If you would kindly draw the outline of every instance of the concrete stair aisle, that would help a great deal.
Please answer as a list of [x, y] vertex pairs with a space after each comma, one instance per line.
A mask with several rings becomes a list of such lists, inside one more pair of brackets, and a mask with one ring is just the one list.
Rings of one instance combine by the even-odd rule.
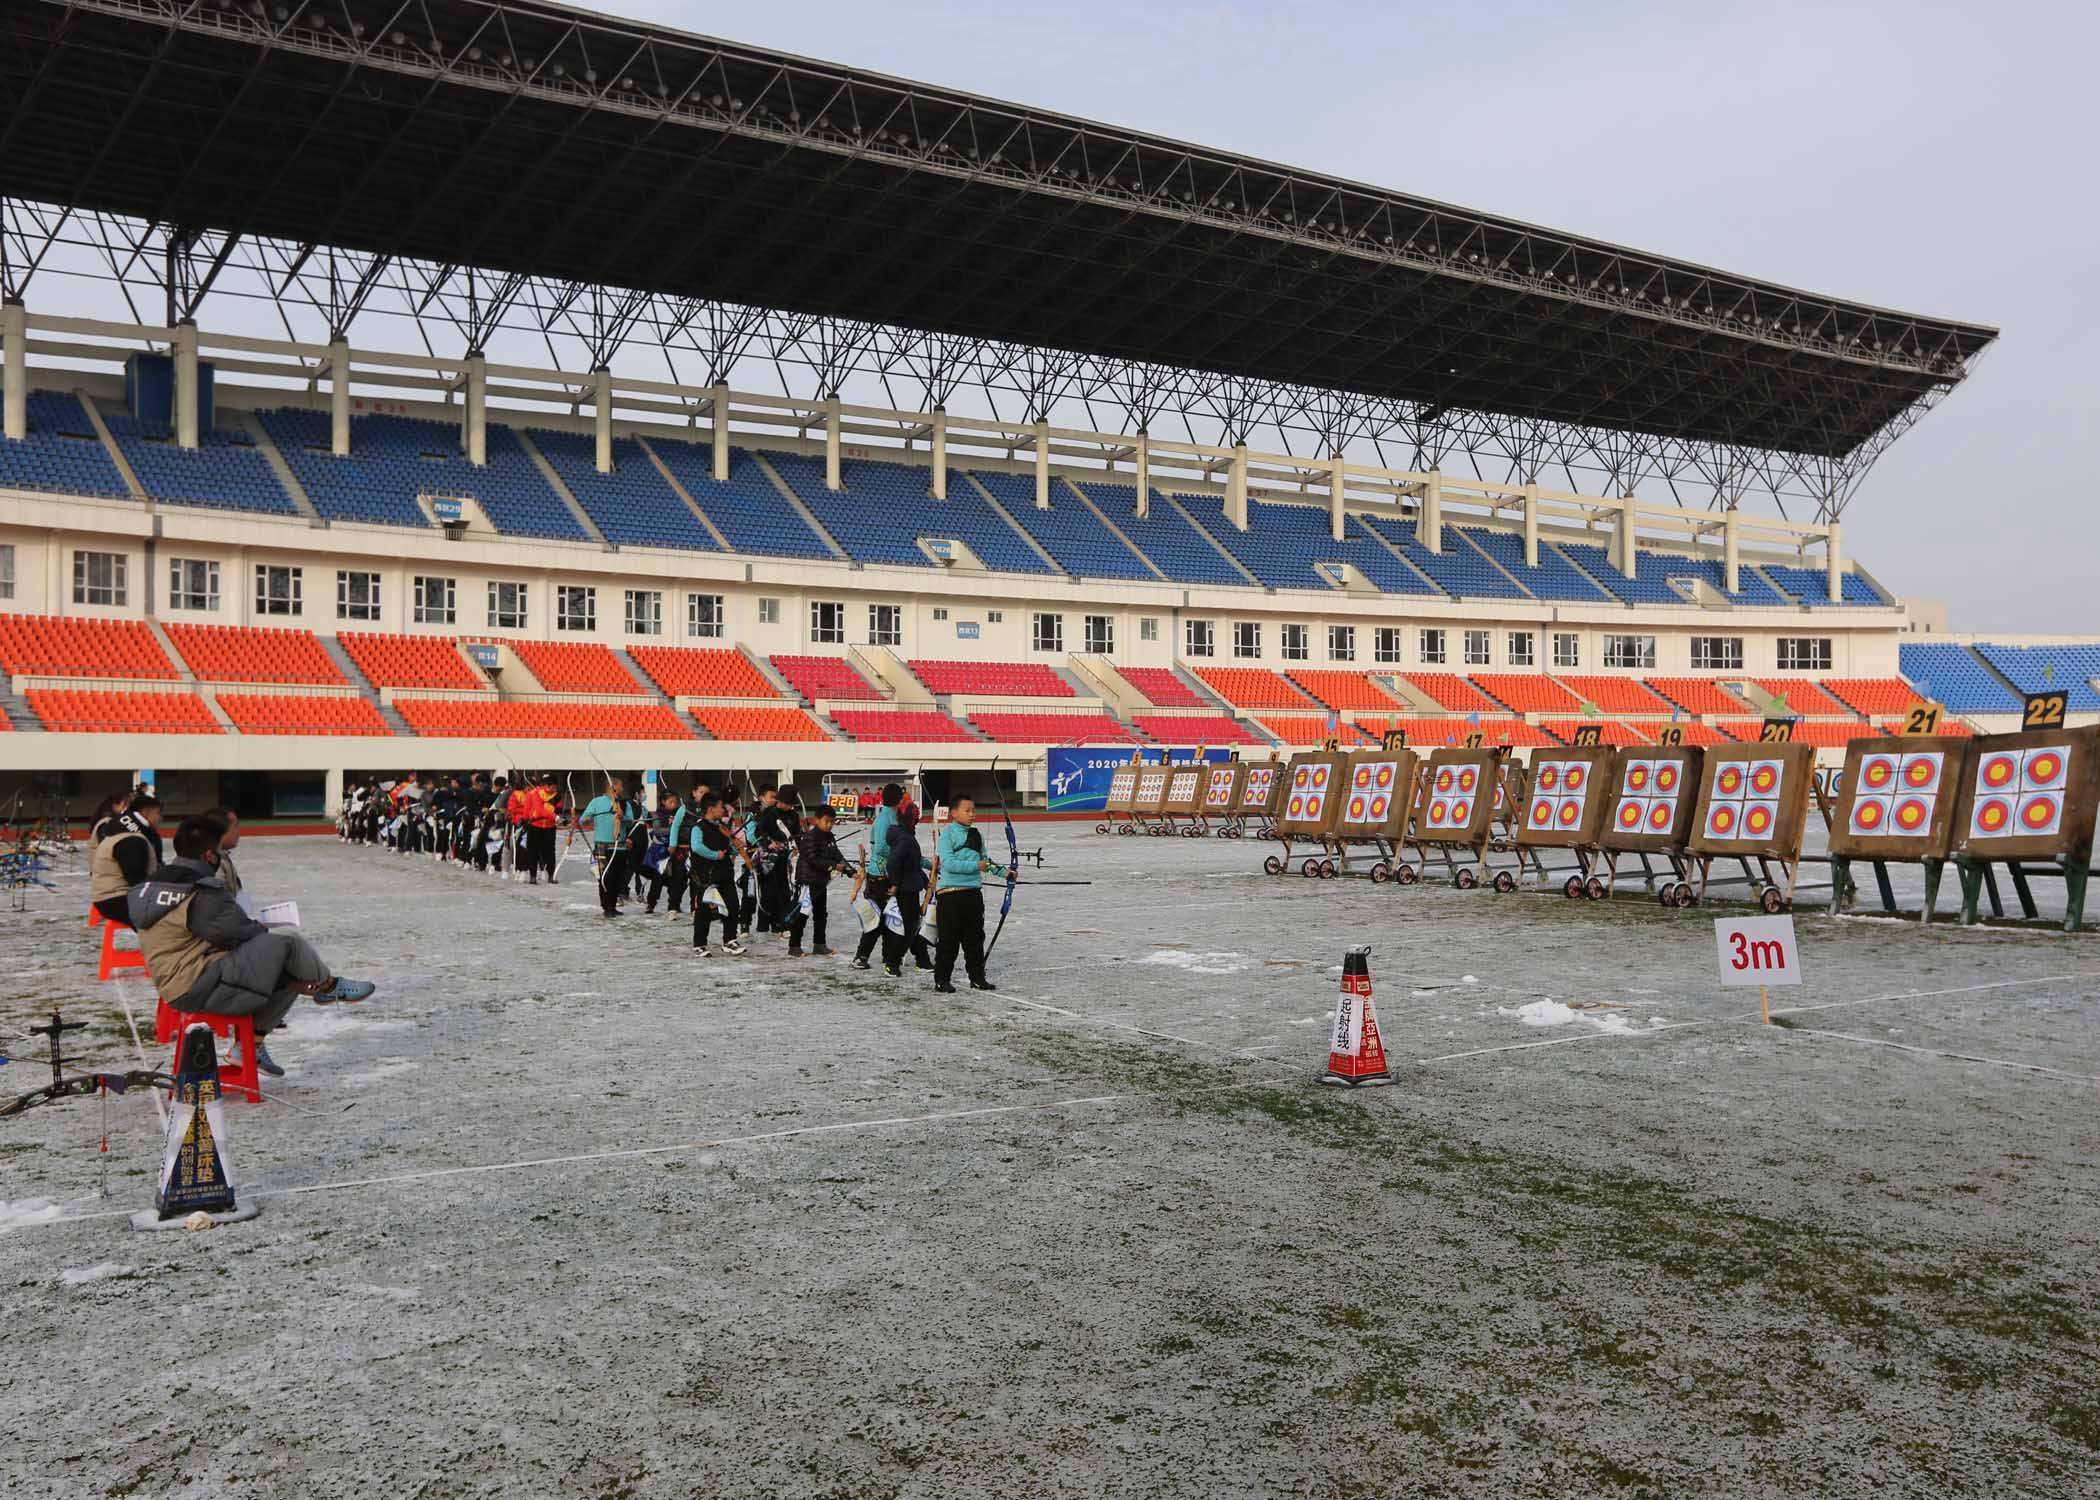
[[394, 706], [383, 699], [375, 687], [343, 648], [335, 636], [316, 632], [317, 639], [344, 677], [368, 702], [372, 703], [392, 734], [411, 738], [415, 732]]
[[664, 693], [624, 648], [612, 648], [615, 659], [651, 700], [667, 708], [683, 727], [704, 739], [714, 738], [691, 714], [681, 710], [672, 698]]
[[817, 538], [825, 544], [838, 560], [852, 562], [850, 555], [803, 500], [762, 454], [753, 449], [750, 455], [757, 468], [766, 475], [777, 491]]
[[591, 539], [607, 551], [617, 551], [619, 547], [608, 540], [565, 482], [533, 441], [524, 427], [518, 426], [512, 429], [515, 440], [537, 468], [543, 479], [562, 502], [577, 523]]
[[0, 679], [6, 683], [5, 691], [0, 691], [0, 710], [13, 731], [40, 733], [45, 732], [45, 727], [20, 693], [14, 690], [12, 679]]
[[320, 514], [259, 418], [251, 412], [239, 411], [231, 414], [250, 437], [297, 510], [316, 528], [326, 527], [329, 523]]

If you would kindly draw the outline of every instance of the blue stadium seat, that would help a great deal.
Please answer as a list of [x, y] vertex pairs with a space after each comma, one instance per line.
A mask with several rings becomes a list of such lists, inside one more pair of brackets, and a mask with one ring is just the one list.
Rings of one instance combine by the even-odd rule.
[[246, 430], [227, 428], [201, 430], [197, 450], [180, 449], [167, 429], [148, 429], [127, 411], [104, 409], [104, 421], [145, 490], [159, 503], [189, 505], [266, 514], [295, 515], [299, 512], [269, 463]]
[[974, 475], [1013, 518], [1072, 576], [1157, 582], [1157, 578], [1120, 538], [1108, 529], [1063, 479], [1052, 482], [1050, 509], [1037, 509], [1033, 477], [999, 471], [973, 471]]
[[1899, 643], [1899, 662], [1902, 675], [1923, 695], [1939, 702], [1955, 713], [2020, 711], [2022, 701], [1966, 646], [1947, 642]]
[[2100, 647], [2063, 645], [2013, 646], [1984, 642], [1977, 645], [1974, 650], [2024, 693], [2065, 690], [2070, 712], [2100, 711], [2100, 692], [2096, 692], [2091, 680], [2100, 673]]
[[1248, 500], [1248, 530], [1240, 532], [1225, 516], [1221, 498], [1179, 493], [1175, 498], [1256, 577], [1273, 588], [1324, 589], [1335, 586], [1315, 565], [1342, 561], [1353, 565], [1383, 593], [1433, 595], [1435, 591], [1359, 527], [1354, 516], [1348, 518], [1344, 540], [1333, 541], [1327, 507]]
[[31, 390], [27, 396], [28, 434], [20, 441], [0, 440], [0, 487], [129, 499], [129, 490], [78, 400], [68, 392]]
[[1786, 607], [1792, 602], [1757, 575], [1755, 568], [1738, 567], [1738, 592], [1730, 595], [1725, 588], [1725, 568], [1721, 562], [1710, 558], [1698, 558], [1667, 552], [1654, 552], [1636, 549], [1636, 576], [1644, 582], [1661, 585], [1677, 603], [1684, 598], [1668, 585], [1672, 579], [1699, 579], [1737, 605]]
[[[1763, 564], [1760, 569], [1787, 595], [1804, 605], [1829, 607], [1827, 579], [1824, 570], [1768, 564]], [[1841, 591], [1843, 605], [1884, 606], [1889, 603], [1866, 578], [1848, 570], [1841, 574]]]
[[781, 493], [749, 452], [732, 447], [728, 481], [718, 483], [712, 478], [713, 445], [652, 437], [647, 442], [737, 552], [766, 556], [830, 559], [834, 554]]
[[[1681, 568], [1651, 568], [1630, 578], [1620, 573], [1605, 547], [1585, 543], [1555, 542], [1554, 546], [1620, 600], [1633, 604], [1685, 605], [1688, 600], [1664, 581], [1670, 576], [1689, 576], [1698, 571], [1696, 563], [1688, 559], [1678, 559]], [[1637, 571], [1645, 554], [1636, 554]]]
[[1136, 493], [1134, 486], [1087, 480], [1084, 484], [1085, 492], [1162, 573], [1176, 582], [1248, 586], [1246, 578], [1153, 489], [1146, 518], [1135, 516]]
[[1394, 518], [1365, 516], [1362, 520], [1449, 594], [1463, 598], [1527, 598], [1523, 590], [1461, 538], [1449, 533], [1455, 528], [1446, 528], [1443, 553], [1431, 553], [1418, 539], [1415, 523]]
[[717, 552], [721, 549], [635, 441], [616, 437], [613, 443], [613, 472], [603, 475], [596, 470], [596, 437], [586, 434], [533, 428], [528, 435], [608, 541], [616, 544]]
[[1590, 602], [1611, 599], [1607, 591], [1595, 585], [1547, 543], [1538, 548], [1538, 567], [1528, 567], [1524, 560], [1524, 542], [1520, 534], [1486, 529], [1450, 527], [1446, 532], [1458, 531], [1475, 543], [1537, 598]]
[[769, 452], [764, 456], [850, 556], [863, 563], [934, 566], [916, 544], [920, 538], [951, 538], [965, 543], [990, 571], [1051, 576], [1055, 573], [958, 471], [951, 471], [946, 501], [932, 499], [930, 468], [866, 460], [844, 460], [840, 476], [843, 488], [835, 493], [825, 486], [823, 460], [806, 455]]
[[288, 407], [257, 413], [319, 513], [329, 519], [411, 526], [431, 524], [415, 501], [420, 493], [466, 494], [476, 500], [496, 531], [507, 535], [586, 541], [587, 535], [506, 426], [491, 423], [487, 430], [487, 465], [477, 469], [463, 456], [457, 429], [448, 423], [376, 414], [351, 418], [351, 454], [339, 458], [330, 453], [330, 421], [328, 413]]

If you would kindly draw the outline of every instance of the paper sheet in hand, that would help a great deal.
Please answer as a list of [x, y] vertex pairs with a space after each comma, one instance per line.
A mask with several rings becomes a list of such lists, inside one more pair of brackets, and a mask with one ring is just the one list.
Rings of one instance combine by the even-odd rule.
[[285, 901], [260, 907], [254, 914], [255, 920], [269, 926], [298, 928], [301, 924], [298, 904], [294, 901]]

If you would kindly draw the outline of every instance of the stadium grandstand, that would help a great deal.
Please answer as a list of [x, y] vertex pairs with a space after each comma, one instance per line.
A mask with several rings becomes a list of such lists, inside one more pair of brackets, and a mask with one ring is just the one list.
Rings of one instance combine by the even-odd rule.
[[1234, 745], [1250, 756], [1400, 727], [1422, 742], [1558, 743], [1600, 720], [1611, 743], [1748, 738], [1775, 712], [1836, 747], [1931, 697], [1976, 728], [2000, 727], [2037, 683], [2068, 687], [2074, 711], [2100, 711], [2093, 645], [1923, 635], [1901, 597], [1848, 551], [1843, 516], [1879, 453], [1958, 385], [1996, 330], [1822, 295], [1260, 161], [809, 60], [536, 4], [431, 0], [410, 21], [365, 1], [266, 11], [143, 0], [18, 4], [0, 81], [17, 99], [0, 176], [0, 708], [0, 770], [205, 771], [334, 786], [346, 770], [617, 765], [772, 772], [1027, 762], [1051, 745]]

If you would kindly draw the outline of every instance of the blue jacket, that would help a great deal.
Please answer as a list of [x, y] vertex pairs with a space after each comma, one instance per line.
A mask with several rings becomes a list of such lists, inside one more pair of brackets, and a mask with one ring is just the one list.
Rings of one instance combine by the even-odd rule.
[[869, 830], [866, 875], [871, 878], [886, 878], [888, 873], [888, 832], [897, 822], [895, 809], [881, 804], [876, 810]]
[[966, 841], [975, 833], [981, 844], [983, 834], [973, 826], [968, 828], [951, 821], [943, 827], [936, 845], [938, 870], [937, 889], [943, 891], [955, 889], [980, 889], [984, 871], [990, 870], [1003, 877], [1004, 869], [978, 850], [970, 847]]
[[915, 836], [915, 826], [893, 821], [885, 836], [885, 863], [893, 889], [901, 905], [916, 898], [924, 890], [930, 865], [922, 855]]

